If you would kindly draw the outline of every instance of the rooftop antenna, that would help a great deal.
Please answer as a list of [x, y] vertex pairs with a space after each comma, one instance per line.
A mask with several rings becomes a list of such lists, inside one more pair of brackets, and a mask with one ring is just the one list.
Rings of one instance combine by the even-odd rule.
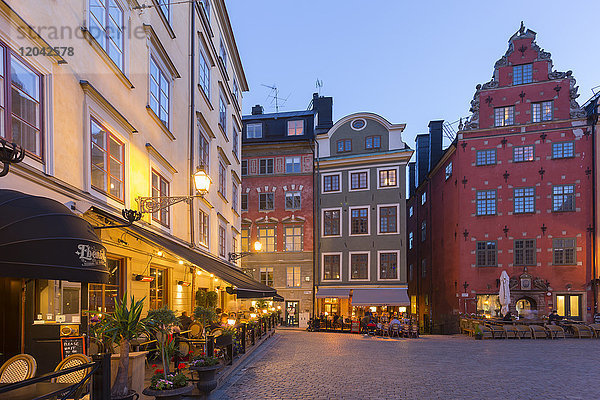
[[318, 92], [319, 96], [321, 95], [321, 89], [323, 86], [323, 81], [318, 79], [316, 79], [316, 83], [315, 85]]
[[261, 85], [270, 89], [272, 89], [270, 93], [267, 97], [267, 99], [270, 99], [270, 102], [272, 106], [274, 102], [275, 103], [275, 107], [277, 114], [279, 111], [279, 102], [281, 102], [282, 107], [288, 99], [289, 95], [285, 98], [283, 98], [279, 97], [279, 90], [276, 85], [277, 84], [269, 85], [261, 84]]

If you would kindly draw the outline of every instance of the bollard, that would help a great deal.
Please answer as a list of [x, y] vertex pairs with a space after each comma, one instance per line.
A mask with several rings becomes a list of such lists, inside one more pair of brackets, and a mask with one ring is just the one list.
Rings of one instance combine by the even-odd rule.
[[245, 354], [246, 350], [246, 340], [247, 328], [245, 323], [242, 323], [241, 326], [241, 349], [243, 354]]
[[215, 356], [214, 351], [214, 344], [215, 346], [214, 336], [212, 335], [207, 335], [206, 338], [206, 344], [207, 352], [207, 356], [213, 357]]
[[110, 400], [111, 378], [111, 353], [105, 353], [94, 357], [95, 362], [100, 364], [98, 368], [94, 371], [92, 379], [92, 393], [91, 400]]

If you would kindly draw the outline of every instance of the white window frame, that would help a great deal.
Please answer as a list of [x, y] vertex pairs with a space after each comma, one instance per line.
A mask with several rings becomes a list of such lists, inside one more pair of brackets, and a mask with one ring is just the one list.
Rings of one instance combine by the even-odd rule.
[[[366, 191], [370, 190], [370, 177], [370, 169], [361, 169], [359, 170], [349, 170], [348, 173], [348, 192]], [[367, 179], [367, 184], [366, 188], [352, 189], [352, 174], [355, 173], [366, 173]], [[330, 193], [332, 192], [328, 192], [326, 193]]]
[[[377, 168], [377, 189], [388, 189], [399, 188], [400, 180], [399, 166], [388, 166], [390, 167], [385, 167]], [[392, 186], [380, 186], [380, 171], [384, 171], [392, 169], [396, 169], [396, 185]]]
[[[342, 192], [342, 185], [343, 187], [342, 178], [342, 173], [340, 172], [337, 172], [333, 173], [323, 173], [321, 176], [321, 194], [325, 194], [340, 193]], [[334, 176], [332, 175], [336, 175], [338, 176], [339, 184], [339, 189], [336, 191], [324, 191], [324, 181], [326, 176]]]
[[[206, 50], [202, 40], [199, 40], [199, 69], [198, 84], [202, 92], [205, 96], [211, 105], [211, 84], [212, 80], [211, 73], [211, 64], [207, 55], [208, 51]], [[204, 72], [207, 76], [205, 80], [201, 78]], [[206, 82], [206, 87], [201, 83]], [[205, 68], [200, 66], [204, 63]]]
[[[371, 206], [369, 205], [363, 205], [359, 206], [352, 206], [348, 208], [348, 236], [367, 236], [371, 235], [372, 230], [371, 225]], [[366, 208], [367, 210], [367, 223], [368, 231], [367, 233], [357, 234], [352, 234], [352, 225], [351, 227], [352, 219], [352, 210], [357, 209], [363, 209]]]
[[225, 94], [220, 91], [219, 94], [219, 99], [218, 120], [218, 124], [222, 129], [226, 136], [227, 128], [227, 111], [228, 113], [227, 100]]
[[[148, 103], [147, 103], [151, 110], [159, 121], [169, 130], [171, 129], [171, 113], [172, 109], [171, 105], [172, 101], [172, 82], [171, 75], [164, 72], [167, 70], [159, 56], [151, 53], [148, 60]], [[153, 63], [156, 67], [160, 77], [164, 78], [168, 86], [167, 101], [167, 122], [162, 121], [160, 114], [161, 103], [160, 102], [160, 95], [161, 91], [160, 82], [158, 82], [159, 97], [157, 107], [158, 105], [158, 110], [153, 109], [151, 100], [152, 96], [151, 91], [152, 76], [151, 69]]]
[[[198, 226], [198, 243], [199, 245], [208, 249], [209, 248], [210, 238], [210, 211], [208, 212], [202, 209], [199, 209], [198, 216], [199, 221]], [[200, 212], [201, 213], [205, 215], [206, 215], [206, 241], [205, 243], [199, 240], [202, 236], [202, 234], [203, 220], [201, 224], [200, 218], [201, 216]]]
[[[342, 207], [339, 207], [335, 208], [323, 208], [321, 211], [321, 237], [324, 238], [330, 238], [341, 237], [342, 235], [343, 224]], [[333, 211], [335, 210], [339, 211], [340, 216], [339, 221], [340, 221], [339, 234], [337, 235], [324, 235], [324, 229], [325, 225], [324, 214], [327, 211]]]
[[[396, 235], [400, 234], [400, 204], [398, 203], [392, 203], [388, 204], [377, 204], [377, 229], [378, 235]], [[393, 207], [395, 206], [397, 210], [396, 221], [396, 225], [397, 231], [395, 232], [381, 232], [380, 219], [380, 209], [383, 207]]]
[[[297, 120], [291, 120], [287, 121], [287, 127], [286, 136], [300, 136], [304, 135], [304, 121], [303, 119], [299, 119]], [[298, 123], [300, 123], [300, 132], [302, 132], [298, 134]], [[294, 134], [290, 134], [290, 129], [293, 129]]]
[[[286, 288], [301, 288], [302, 286], [302, 275], [301, 266], [293, 265], [295, 266], [286, 266]], [[292, 284], [291, 286], [288, 277], [289, 279], [289, 271], [290, 267], [292, 270]], [[297, 276], [299, 285], [294, 284]], [[298, 271], [298, 274], [295, 273], [297, 267]]]
[[[285, 173], [288, 174], [295, 174], [302, 173], [302, 157], [300, 156], [286, 156], [284, 162], [285, 160]], [[297, 166], [298, 164], [299, 169], [298, 171], [294, 171], [288, 172], [287, 167], [288, 169], [288, 160], [291, 160], [292, 170], [296, 163], [296, 158], [298, 161]]]
[[[348, 254], [348, 280], [356, 282], [357, 281], [361, 281], [363, 282], [370, 281], [371, 275], [370, 276], [371, 266], [371, 251], [350, 251]], [[367, 278], [365, 279], [352, 279], [352, 255], [354, 254], [366, 254], [368, 255], [367, 264]]]
[[[342, 275], [343, 253], [341, 252], [328, 252], [326, 253], [322, 253], [321, 262], [321, 281], [324, 282], [341, 282], [343, 274]], [[340, 278], [338, 279], [325, 279], [324, 268], [324, 260], [325, 256], [329, 256], [330, 255], [338, 255], [340, 261], [339, 266]]]
[[[248, 123], [246, 126], [246, 135], [247, 139], [255, 139], [262, 138], [263, 136], [263, 124], [259, 122], [260, 123]], [[260, 127], [260, 136], [256, 136], [256, 132], [255, 128], [258, 128], [256, 127]], [[252, 136], [250, 136], [250, 127], [252, 127]]]
[[[383, 281], [387, 282], [389, 281], [400, 280], [400, 261], [401, 263], [400, 254], [400, 250], [378, 250], [377, 253], [377, 281]], [[386, 279], [380, 279], [381, 265], [380, 253], [396, 253], [397, 257], [397, 276], [396, 278]]]
[[[98, 41], [92, 33], [92, 28], [90, 22], [90, 18], [92, 18], [91, 6], [89, 1], [87, 1], [86, 18], [87, 19], [86, 26], [87, 31], [92, 39], [102, 50], [106, 56], [115, 66], [121, 73], [125, 74], [127, 73], [128, 65], [127, 61], [129, 54], [127, 49], [128, 49], [129, 42], [127, 33], [129, 32], [129, 20], [130, 18], [129, 7], [126, 1], [120, 0], [114, 0], [114, 2], [121, 10], [123, 18], [123, 24], [121, 33], [122, 37], [122, 43], [121, 41], [122, 49], [121, 66], [119, 66], [115, 60], [109, 54], [108, 44], [109, 38], [105, 36], [105, 45]], [[102, 21], [102, 28], [105, 35], [108, 27], [105, 24], [106, 21]]]
[[[221, 223], [219, 223], [217, 231], [217, 254], [222, 258], [226, 258], [227, 256], [227, 228]], [[221, 228], [224, 236], [223, 239], [223, 246], [221, 249]], [[221, 250], [223, 250], [223, 254], [221, 254]]]

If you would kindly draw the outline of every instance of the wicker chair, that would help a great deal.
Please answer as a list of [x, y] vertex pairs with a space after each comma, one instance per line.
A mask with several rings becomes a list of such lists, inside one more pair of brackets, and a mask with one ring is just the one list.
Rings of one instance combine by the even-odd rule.
[[594, 331], [594, 333], [596, 338], [600, 338], [600, 324], [596, 323], [595, 323], [587, 325]]
[[203, 329], [202, 325], [196, 322], [194, 322], [188, 327], [189, 333], [189, 337], [192, 338], [198, 338], [202, 336]]
[[594, 329], [589, 326], [582, 324], [574, 324], [570, 326], [573, 328], [574, 336], [575, 336], [579, 338], [593, 338], [594, 336]]
[[402, 333], [400, 327], [401, 326], [397, 323], [393, 323], [395, 324], [391, 324], [391, 332], [390, 337], [395, 337], [393, 336], [400, 337], [402, 336]]
[[551, 339], [555, 339], [560, 337], [565, 338], [565, 333], [564, 329], [560, 326], [556, 325], [546, 325], [545, 329], [547, 330], [548, 334]]
[[545, 339], [548, 337], [546, 331], [543, 326], [537, 325], [530, 325], [529, 328], [530, 329], [532, 334], [532, 338], [535, 339], [541, 338]]
[[37, 364], [35, 360], [31, 355], [25, 354], [21, 354], [14, 356], [5, 362], [0, 368], [0, 383], [16, 383], [34, 377], [37, 368]]
[[[55, 371], [59, 371], [65, 369], [74, 367], [85, 364], [91, 363], [92, 361], [88, 356], [81, 354], [72, 354], [60, 362], [55, 369]], [[76, 383], [81, 382], [90, 371], [90, 368], [87, 368], [54, 378], [51, 382], [62, 383]]]

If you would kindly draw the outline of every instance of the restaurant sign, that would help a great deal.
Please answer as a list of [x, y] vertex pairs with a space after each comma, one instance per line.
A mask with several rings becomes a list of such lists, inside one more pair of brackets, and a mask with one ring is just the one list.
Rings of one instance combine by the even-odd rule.
[[79, 257], [82, 266], [106, 265], [106, 256], [105, 249], [100, 246], [95, 246], [88, 244], [78, 244], [77, 246], [78, 250], [74, 253]]

